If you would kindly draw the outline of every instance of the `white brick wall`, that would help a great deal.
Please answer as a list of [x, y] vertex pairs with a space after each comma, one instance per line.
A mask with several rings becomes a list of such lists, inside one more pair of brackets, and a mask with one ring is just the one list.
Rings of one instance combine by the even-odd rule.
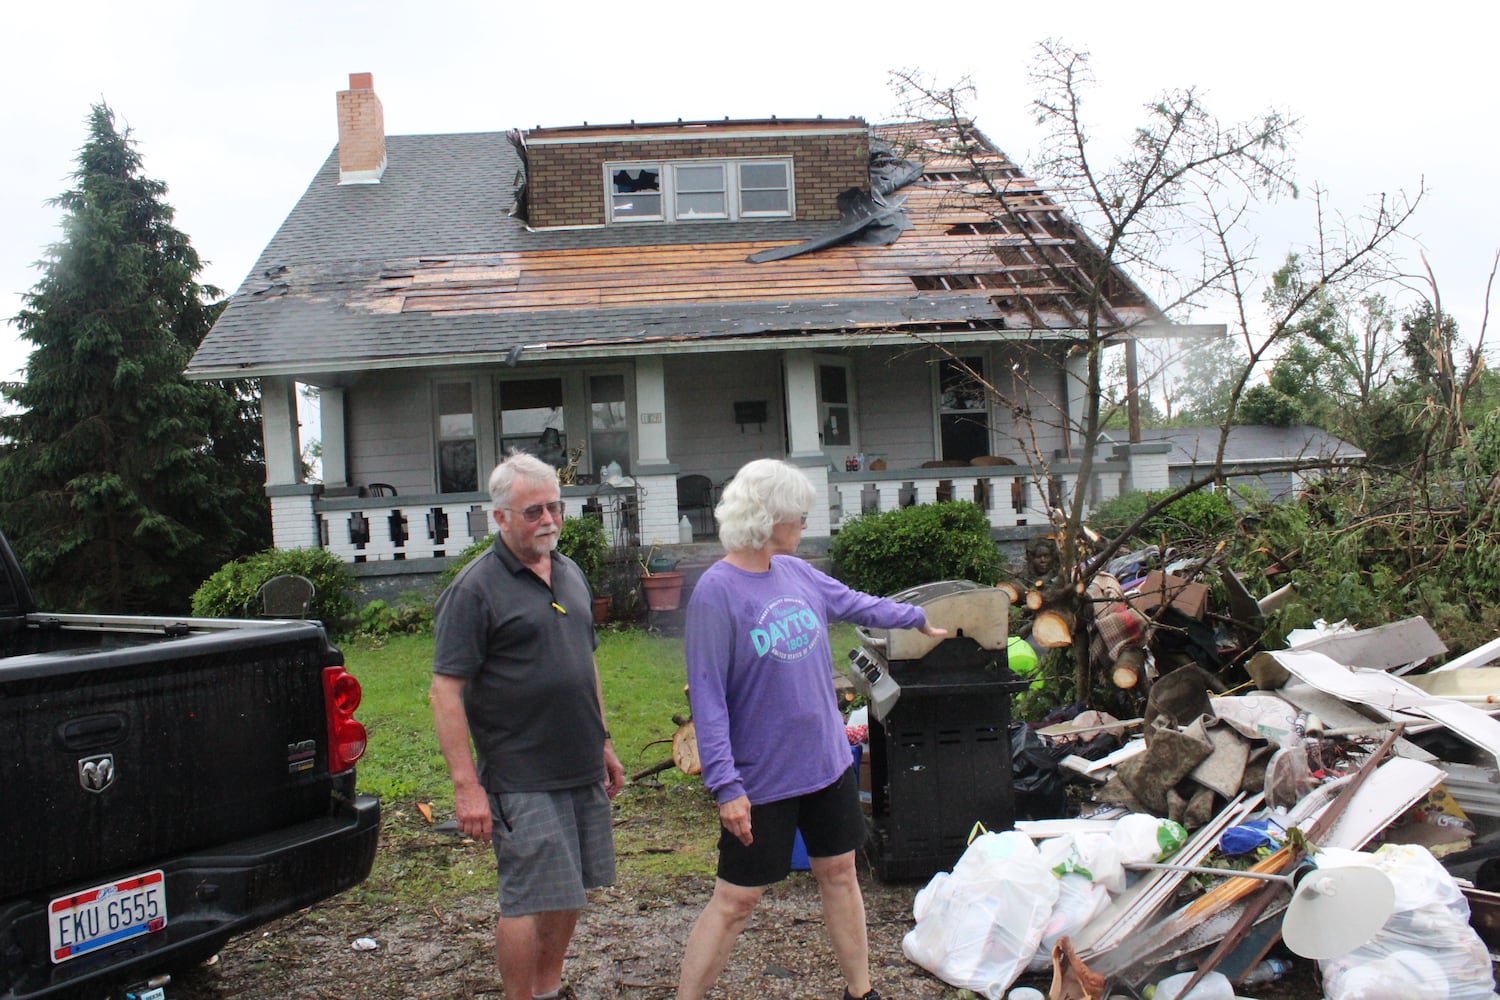
[[289, 496], [274, 496], [270, 497], [274, 547], [281, 549], [304, 548], [317, 548], [322, 547], [317, 519], [313, 509], [313, 496], [309, 494]]

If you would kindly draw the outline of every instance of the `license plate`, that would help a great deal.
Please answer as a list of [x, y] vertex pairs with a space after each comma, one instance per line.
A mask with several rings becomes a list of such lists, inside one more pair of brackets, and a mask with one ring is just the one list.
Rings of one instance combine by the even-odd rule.
[[57, 964], [136, 937], [162, 930], [167, 924], [166, 896], [163, 870], [156, 870], [99, 886], [68, 896], [52, 900], [48, 910], [52, 963]]

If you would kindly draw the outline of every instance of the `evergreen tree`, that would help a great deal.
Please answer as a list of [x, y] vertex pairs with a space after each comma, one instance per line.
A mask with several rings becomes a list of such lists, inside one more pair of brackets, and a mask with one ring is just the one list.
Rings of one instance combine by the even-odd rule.
[[268, 545], [269, 527], [256, 397], [251, 385], [192, 383], [182, 377], [186, 365], [220, 309], [217, 289], [196, 283], [202, 264], [186, 235], [173, 227], [164, 183], [142, 176], [142, 160], [127, 130], [117, 130], [113, 112], [102, 103], [91, 108], [88, 140], [78, 154], [73, 188], [52, 201], [63, 210], [63, 238], [40, 265], [43, 273], [14, 322], [33, 347], [22, 383], [0, 383], [0, 396], [12, 405], [0, 422], [0, 524], [18, 551], [40, 600], [50, 609], [182, 613], [194, 588], [225, 561]]

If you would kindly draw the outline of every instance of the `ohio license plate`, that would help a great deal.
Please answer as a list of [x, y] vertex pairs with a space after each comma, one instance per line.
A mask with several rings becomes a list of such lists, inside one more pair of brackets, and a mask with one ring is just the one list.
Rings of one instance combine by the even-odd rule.
[[48, 909], [52, 963], [57, 964], [118, 943], [163, 929], [167, 924], [166, 896], [163, 870], [156, 870], [98, 886], [69, 896], [52, 899]]

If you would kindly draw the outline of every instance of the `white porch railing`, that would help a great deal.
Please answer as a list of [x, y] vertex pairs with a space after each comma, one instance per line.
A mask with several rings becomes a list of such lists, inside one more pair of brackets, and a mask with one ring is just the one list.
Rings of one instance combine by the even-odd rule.
[[[995, 530], [1049, 525], [1049, 509], [1068, 506], [1078, 483], [1078, 466], [1058, 463], [1043, 471], [1019, 466], [995, 466], [894, 470], [854, 473], [826, 471], [829, 531], [836, 531], [845, 519], [863, 513], [884, 512], [908, 505], [967, 499], [980, 507]], [[494, 531], [488, 495], [479, 494], [313, 499], [313, 510], [323, 548], [350, 563], [450, 557]], [[568, 517], [595, 516], [603, 520], [612, 547], [623, 549], [676, 537], [676, 498], [668, 478], [650, 488], [567, 487], [563, 491]], [[1117, 495], [1131, 466], [1125, 458], [1095, 463], [1086, 499], [1088, 509]], [[826, 474], [819, 468], [815, 480]]]
[[[886, 512], [903, 506], [952, 500], [971, 501], [984, 511], [993, 529], [1049, 525], [1049, 509], [1068, 506], [1078, 483], [1078, 465], [1058, 463], [1045, 471], [1021, 466], [977, 466], [877, 471], [856, 473], [828, 472], [830, 526], [836, 530], [846, 518], [866, 513]], [[1085, 500], [1086, 509], [1119, 494], [1122, 478], [1130, 468], [1125, 460], [1095, 462]]]
[[[323, 548], [351, 563], [391, 560], [438, 558], [456, 555], [477, 540], [492, 535], [494, 528], [489, 497], [483, 494], [400, 497], [320, 498], [313, 502]], [[636, 490], [622, 489], [601, 493], [596, 487], [577, 493], [564, 489], [567, 516], [600, 516], [612, 544], [623, 547], [639, 536], [639, 498]]]

